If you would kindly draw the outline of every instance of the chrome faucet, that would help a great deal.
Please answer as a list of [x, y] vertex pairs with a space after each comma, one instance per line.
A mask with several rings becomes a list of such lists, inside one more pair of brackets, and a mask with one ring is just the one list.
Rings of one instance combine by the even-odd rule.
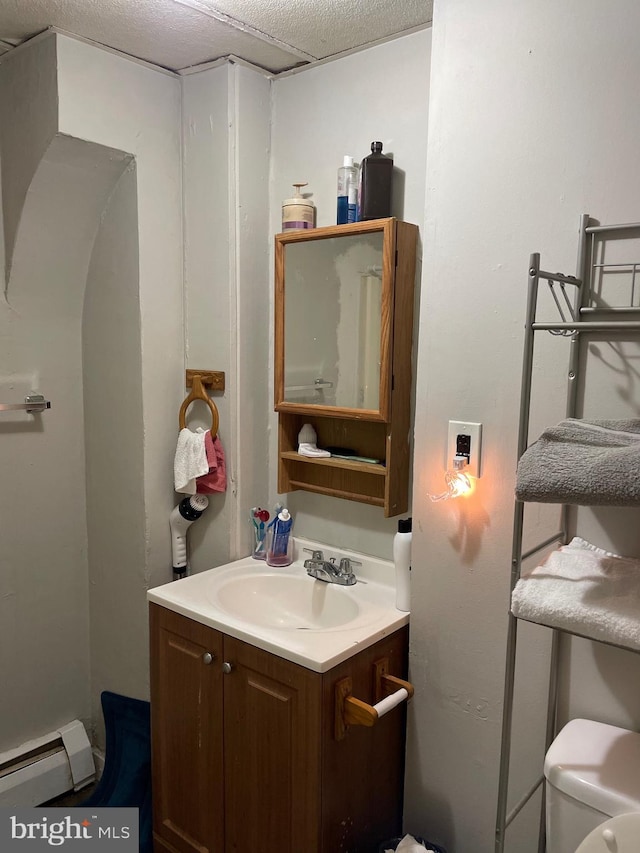
[[335, 557], [326, 562], [322, 550], [302, 549], [311, 553], [312, 557], [303, 562], [309, 576], [328, 583], [335, 583], [341, 585], [352, 585], [356, 583], [357, 579], [353, 571], [352, 565], [360, 565], [359, 561], [354, 561], [347, 557], [341, 557], [339, 565], [336, 565]]

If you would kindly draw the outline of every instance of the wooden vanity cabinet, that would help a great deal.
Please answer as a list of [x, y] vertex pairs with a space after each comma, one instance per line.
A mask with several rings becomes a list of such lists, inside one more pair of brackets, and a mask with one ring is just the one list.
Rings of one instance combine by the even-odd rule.
[[[418, 226], [391, 218], [345, 225], [286, 232], [275, 236], [275, 302], [274, 405], [279, 421], [278, 493], [303, 490], [380, 506], [387, 518], [407, 511], [410, 456], [409, 448], [414, 290]], [[310, 457], [298, 454], [298, 432], [306, 422], [315, 428], [319, 447], [348, 447], [360, 457], [378, 460], [374, 462], [336, 457]]]
[[353, 681], [353, 695], [373, 705], [373, 664], [382, 657], [388, 659], [390, 672], [405, 678], [408, 652], [408, 628], [401, 629], [322, 675], [214, 630], [152, 603], [150, 607], [154, 837], [155, 853], [337, 853], [376, 853], [380, 841], [401, 833], [406, 709], [402, 704], [369, 728], [352, 726], [341, 741], [335, 738], [335, 684], [348, 675]]

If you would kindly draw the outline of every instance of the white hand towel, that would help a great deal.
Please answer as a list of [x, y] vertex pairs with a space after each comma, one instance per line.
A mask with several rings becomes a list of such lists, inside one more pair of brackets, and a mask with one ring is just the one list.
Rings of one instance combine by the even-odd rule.
[[414, 837], [406, 834], [396, 849], [398, 853], [404, 852], [405, 853], [424, 853], [425, 849], [424, 845], [418, 843]]
[[[395, 847], [396, 853], [427, 853], [423, 844], [419, 842], [411, 835], [405, 835], [396, 848]], [[393, 851], [386, 851], [386, 853], [393, 853]]]
[[210, 470], [206, 454], [205, 441], [206, 430], [199, 428], [194, 432], [184, 427], [179, 433], [174, 462], [174, 487], [176, 492], [192, 495], [196, 493], [196, 478], [205, 474]]

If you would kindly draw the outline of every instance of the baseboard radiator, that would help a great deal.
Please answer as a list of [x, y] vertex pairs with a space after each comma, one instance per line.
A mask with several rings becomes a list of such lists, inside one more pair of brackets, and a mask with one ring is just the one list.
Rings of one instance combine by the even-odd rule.
[[0, 754], [0, 807], [37, 806], [72, 790], [77, 791], [91, 783], [95, 777], [95, 768], [92, 750], [83, 724], [77, 719], [67, 725], [40, 738], [27, 742], [16, 748]]

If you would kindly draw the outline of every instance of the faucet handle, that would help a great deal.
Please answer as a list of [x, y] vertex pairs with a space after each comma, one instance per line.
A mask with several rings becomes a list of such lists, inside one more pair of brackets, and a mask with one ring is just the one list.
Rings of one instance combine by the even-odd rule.
[[306, 548], [301, 549], [312, 554], [312, 560], [317, 561], [323, 561], [324, 559], [323, 551], [314, 549]]
[[351, 568], [355, 565], [363, 565], [360, 561], [353, 560], [348, 557], [342, 557], [340, 560], [340, 573], [348, 575], [353, 574], [353, 569]]

